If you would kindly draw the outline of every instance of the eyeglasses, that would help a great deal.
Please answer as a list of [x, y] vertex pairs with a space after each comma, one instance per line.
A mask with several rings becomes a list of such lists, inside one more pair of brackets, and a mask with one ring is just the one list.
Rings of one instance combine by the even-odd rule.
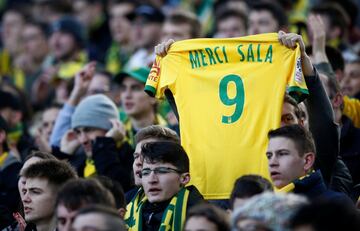
[[153, 169], [147, 168], [142, 169], [141, 173], [141, 177], [146, 177], [150, 175], [152, 171], [153, 171], [155, 175], [164, 175], [170, 173], [182, 173], [177, 169], [172, 168], [168, 167], [158, 167]]

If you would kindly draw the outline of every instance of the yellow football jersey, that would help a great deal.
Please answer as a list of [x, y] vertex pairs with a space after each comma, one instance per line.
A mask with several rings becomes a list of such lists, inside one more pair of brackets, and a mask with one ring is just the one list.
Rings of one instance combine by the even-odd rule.
[[266, 150], [268, 141], [267, 136], [268, 131], [279, 127], [285, 90], [299, 97], [308, 94], [301, 68], [300, 49], [289, 49], [279, 43], [277, 34], [273, 33], [245, 37], [228, 39], [196, 39], [180, 41], [173, 44], [164, 58], [157, 57], [149, 76], [144, 90], [151, 95], [159, 98], [163, 97], [166, 88], [170, 89], [174, 96], [179, 115], [181, 143], [189, 155], [191, 181], [207, 199], [223, 199], [229, 197], [235, 180], [245, 174], [259, 174], [269, 179], [267, 167]]

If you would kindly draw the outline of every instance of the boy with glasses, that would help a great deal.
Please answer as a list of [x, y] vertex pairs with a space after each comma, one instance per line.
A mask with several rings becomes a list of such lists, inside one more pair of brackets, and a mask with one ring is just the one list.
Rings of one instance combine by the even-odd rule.
[[203, 197], [194, 186], [184, 186], [190, 181], [189, 166], [189, 159], [184, 149], [178, 143], [163, 141], [145, 143], [142, 147], [142, 153], [143, 161], [141, 175], [141, 181], [145, 196], [139, 201], [131, 201], [134, 205], [126, 216], [126, 222], [130, 230], [158, 230], [164, 228], [168, 228], [172, 230], [182, 230], [182, 227], [186, 212], [190, 207], [203, 201]]

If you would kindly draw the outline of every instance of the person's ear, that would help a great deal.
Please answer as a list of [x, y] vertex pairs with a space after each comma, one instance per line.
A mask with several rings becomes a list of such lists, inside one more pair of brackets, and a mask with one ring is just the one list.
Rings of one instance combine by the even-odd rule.
[[183, 173], [180, 177], [180, 182], [182, 186], [184, 186], [189, 183], [190, 179], [190, 174], [188, 173]]
[[313, 167], [315, 160], [315, 153], [311, 152], [307, 152], [309, 153], [305, 153], [303, 157], [304, 163], [304, 164], [303, 168], [305, 172], [309, 172]]
[[118, 213], [120, 217], [120, 218], [124, 219], [125, 218], [126, 210], [125, 208], [120, 208], [118, 209]]
[[340, 107], [343, 103], [343, 96], [342, 94], [338, 92], [333, 98], [332, 100], [332, 104], [335, 109]]

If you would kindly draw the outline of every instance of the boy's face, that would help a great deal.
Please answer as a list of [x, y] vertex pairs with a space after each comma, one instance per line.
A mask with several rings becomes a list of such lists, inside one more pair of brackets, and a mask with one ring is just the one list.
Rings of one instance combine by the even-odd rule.
[[151, 163], [145, 160], [144, 160], [143, 164], [142, 173], [142, 185], [150, 203], [154, 203], [161, 202], [168, 200], [178, 193], [183, 186], [188, 183], [189, 179], [188, 173], [179, 173], [177, 168], [173, 165], [169, 163], [163, 163], [159, 162], [155, 163]]
[[305, 156], [301, 157], [294, 143], [291, 139], [283, 137], [275, 137], [270, 139], [267, 150], [266, 154], [268, 159], [268, 164], [270, 176], [276, 188], [280, 189], [295, 180], [305, 175], [308, 169], [306, 165]]
[[264, 33], [277, 32], [279, 29], [279, 24], [269, 11], [263, 10], [254, 11], [256, 10], [250, 12], [249, 16], [248, 35], [251, 35]]
[[27, 178], [25, 185], [23, 189], [24, 194], [22, 197], [23, 207], [24, 205], [25, 221], [30, 222], [38, 223], [42, 221], [46, 221], [51, 220], [53, 216], [56, 197], [56, 193], [54, 191], [53, 186], [49, 183], [47, 179], [39, 178]]
[[121, 91], [120, 95], [123, 108], [126, 114], [130, 117], [136, 118], [140, 118], [148, 114], [154, 110], [153, 108], [156, 102], [155, 99], [147, 95], [144, 91], [144, 83], [141, 82], [133, 78], [129, 77], [125, 77], [121, 85]]
[[141, 173], [143, 160], [141, 152], [142, 145], [149, 142], [153, 142], [158, 141], [154, 138], [150, 138], [142, 140], [136, 144], [136, 147], [133, 155], [134, 159], [133, 166], [133, 171], [135, 183], [135, 185], [140, 186], [141, 186]]

